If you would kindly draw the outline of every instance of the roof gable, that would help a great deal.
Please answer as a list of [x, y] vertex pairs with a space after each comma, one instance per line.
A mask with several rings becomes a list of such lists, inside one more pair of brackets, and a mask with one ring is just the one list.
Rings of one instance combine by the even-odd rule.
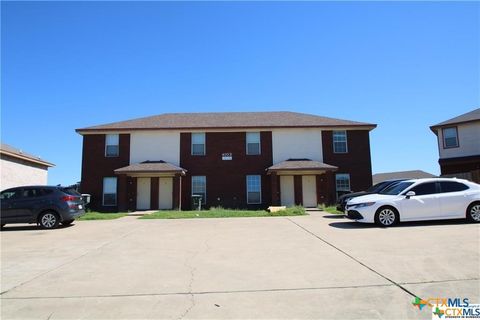
[[429, 128], [435, 133], [437, 129], [441, 127], [458, 124], [476, 121], [480, 121], [480, 108], [474, 110], [461, 115], [442, 122], [432, 126]]

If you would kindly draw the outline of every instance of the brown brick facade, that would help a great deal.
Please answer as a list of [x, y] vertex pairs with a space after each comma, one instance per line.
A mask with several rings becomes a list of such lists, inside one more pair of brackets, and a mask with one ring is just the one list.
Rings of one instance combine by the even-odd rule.
[[330, 172], [320, 176], [322, 185], [319, 200], [322, 196], [326, 203], [334, 203], [336, 199], [335, 173], [350, 173], [350, 185], [352, 191], [358, 191], [365, 190], [372, 185], [372, 174], [370, 150], [369, 130], [352, 130], [347, 132], [347, 139], [348, 153], [333, 153], [333, 142], [332, 131], [322, 131], [323, 157], [323, 162], [338, 167], [338, 171], [334, 173]]
[[[206, 176], [207, 197], [206, 206], [221, 206], [227, 208], [263, 208], [268, 206], [271, 200], [270, 177], [266, 175], [266, 168], [272, 165], [272, 132], [261, 132], [261, 155], [246, 155], [246, 136], [245, 132], [206, 132], [206, 156], [191, 156], [191, 133], [180, 133], [180, 166], [187, 170], [187, 175], [182, 178], [182, 209], [190, 209], [191, 199], [191, 176]], [[246, 194], [246, 175], [261, 175], [262, 193], [262, 205], [247, 205]], [[222, 160], [222, 153], [232, 153], [232, 160]]]
[[117, 179], [117, 206], [103, 206], [103, 177], [117, 177], [114, 172], [115, 169], [129, 165], [130, 147], [130, 134], [119, 134], [119, 157], [105, 157], [105, 134], [83, 135], [82, 165], [81, 192], [91, 194], [91, 199], [90, 208], [97, 211], [112, 212], [118, 211], [120, 206], [126, 206], [126, 196], [129, 191], [125, 189], [125, 184], [121, 184], [122, 179]]

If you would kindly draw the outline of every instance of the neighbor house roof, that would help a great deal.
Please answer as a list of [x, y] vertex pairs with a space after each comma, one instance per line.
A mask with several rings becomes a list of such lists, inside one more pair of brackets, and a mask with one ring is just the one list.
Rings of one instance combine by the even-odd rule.
[[0, 150], [0, 154], [5, 155], [26, 161], [42, 165], [48, 167], [52, 167], [55, 165], [51, 163], [42, 159], [38, 156], [33, 155], [23, 151], [23, 150], [19, 149], [7, 144], [3, 143], [1, 143]]
[[410, 171], [389, 172], [385, 173], [379, 173], [372, 175], [373, 184], [375, 184], [383, 181], [397, 179], [412, 179], [427, 178], [431, 178], [438, 177], [434, 175], [420, 170], [412, 170]]
[[99, 131], [146, 130], [185, 129], [246, 128], [274, 128], [297, 127], [361, 127], [370, 130], [376, 128], [375, 124], [330, 118], [315, 115], [291, 112], [220, 112], [218, 113], [170, 113], [130, 120], [95, 126], [78, 129], [76, 131], [80, 133], [85, 133]]
[[114, 170], [115, 174], [123, 174], [144, 173], [180, 173], [183, 175], [185, 174], [186, 170], [173, 164], [161, 160], [159, 161], [146, 161], [139, 163], [134, 164]]
[[480, 108], [474, 110], [469, 112], [453, 118], [442, 122], [432, 126], [430, 128], [435, 134], [439, 128], [458, 124], [472, 122], [476, 121], [480, 121]]
[[312, 160], [308, 159], [288, 159], [288, 160], [278, 163], [266, 169], [269, 171], [285, 171], [306, 170], [337, 170], [338, 168], [334, 166], [317, 161]]

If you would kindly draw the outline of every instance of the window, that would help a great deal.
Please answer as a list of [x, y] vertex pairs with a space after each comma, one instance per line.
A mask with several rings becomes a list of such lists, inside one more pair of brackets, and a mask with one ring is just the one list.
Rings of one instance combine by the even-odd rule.
[[416, 186], [410, 189], [409, 191], [414, 191], [416, 196], [433, 194], [437, 193], [436, 183], [434, 182], [430, 182], [428, 183], [424, 183]]
[[333, 152], [336, 153], [346, 153], [348, 152], [347, 145], [347, 134], [345, 130], [341, 131], [333, 131]]
[[201, 195], [202, 197], [202, 204], [206, 203], [206, 176], [192, 176], [192, 195]]
[[205, 133], [192, 133], [191, 136], [191, 141], [192, 145], [191, 149], [192, 155], [205, 155]]
[[452, 127], [450, 128], [445, 128], [442, 130], [443, 132], [444, 148], [451, 148], [458, 147], [458, 136], [457, 127]]
[[260, 133], [258, 132], [247, 132], [246, 135], [246, 151], [247, 155], [257, 155], [261, 154], [260, 139]]
[[106, 149], [105, 153], [106, 157], [118, 157], [119, 155], [119, 135], [117, 134], [107, 134], [106, 137]]
[[247, 203], [250, 204], [261, 204], [261, 176], [259, 175], [247, 175], [246, 179], [247, 185]]
[[103, 180], [103, 205], [106, 206], [115, 206], [117, 202], [117, 178], [115, 177], [105, 177]]
[[350, 175], [348, 174], [336, 174], [335, 179], [336, 177], [336, 185], [337, 197], [338, 197], [349, 192], [350, 192]]
[[463, 191], [469, 189], [469, 187], [461, 183], [445, 181], [446, 182], [440, 182], [441, 191], [442, 193], [455, 192]]
[[2, 200], [13, 199], [21, 197], [21, 189], [13, 189], [11, 190], [7, 190], [2, 192], [0, 196], [1, 201]]

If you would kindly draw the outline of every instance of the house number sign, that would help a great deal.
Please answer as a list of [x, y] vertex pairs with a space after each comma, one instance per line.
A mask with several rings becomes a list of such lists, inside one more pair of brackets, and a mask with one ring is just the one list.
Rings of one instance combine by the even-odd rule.
[[222, 153], [222, 160], [232, 160], [232, 153]]

